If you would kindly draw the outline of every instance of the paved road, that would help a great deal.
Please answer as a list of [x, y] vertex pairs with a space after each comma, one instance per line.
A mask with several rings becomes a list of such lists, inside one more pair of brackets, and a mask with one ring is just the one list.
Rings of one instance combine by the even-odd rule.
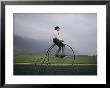
[[85, 64], [87, 65], [81, 64], [83, 65], [79, 64], [71, 66], [73, 65], [70, 65], [66, 64], [68, 65], [59, 65], [61, 64], [57, 65], [42, 65], [28, 64], [14, 64], [14, 75], [97, 75], [97, 65], [93, 64], [87, 64], [89, 65]]
[[[40, 64], [28, 63], [15, 63], [15, 65], [42, 65]], [[56, 66], [68, 66], [73, 65], [71, 64], [49, 64], [47, 65]], [[87, 66], [96, 65], [98, 64], [73, 64], [75, 66], [84, 66], [82, 65], [86, 66], [85, 65]], [[45, 66], [48, 64], [41, 64]]]

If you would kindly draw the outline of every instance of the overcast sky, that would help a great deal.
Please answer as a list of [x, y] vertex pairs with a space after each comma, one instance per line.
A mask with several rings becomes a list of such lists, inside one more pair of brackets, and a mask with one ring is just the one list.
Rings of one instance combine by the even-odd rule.
[[82, 54], [96, 55], [97, 53], [97, 14], [93, 13], [91, 14], [83, 13], [85, 14], [80, 13], [76, 14], [73, 13], [69, 14], [61, 14], [57, 13], [53, 14], [45, 14], [35, 13], [31, 14], [27, 13], [18, 13], [14, 14], [14, 35], [18, 35], [19, 36], [37, 40], [46, 40], [48, 42], [52, 42], [52, 33], [55, 26], [59, 26], [60, 28], [61, 33], [61, 37], [65, 42], [71, 46], [76, 50], [77, 50], [77, 53]]

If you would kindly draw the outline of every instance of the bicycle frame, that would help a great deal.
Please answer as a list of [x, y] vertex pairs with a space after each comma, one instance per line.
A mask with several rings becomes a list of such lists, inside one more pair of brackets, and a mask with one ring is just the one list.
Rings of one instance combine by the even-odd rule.
[[[55, 42], [52, 46], [50, 46], [46, 53], [46, 55], [48, 58], [48, 64], [49, 62], [49, 54], [52, 49], [56, 46]], [[75, 59], [75, 53], [71, 46], [70, 46], [66, 44], [64, 44], [64, 45], [69, 47], [72, 51], [74, 58], [72, 64], [73, 66]]]

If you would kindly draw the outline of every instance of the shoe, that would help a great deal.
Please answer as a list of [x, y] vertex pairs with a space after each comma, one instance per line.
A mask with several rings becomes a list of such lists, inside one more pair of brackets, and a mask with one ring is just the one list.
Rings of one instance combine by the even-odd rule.
[[55, 55], [55, 57], [60, 57], [57, 55]]
[[63, 58], [68, 55], [61, 55], [61, 58]]

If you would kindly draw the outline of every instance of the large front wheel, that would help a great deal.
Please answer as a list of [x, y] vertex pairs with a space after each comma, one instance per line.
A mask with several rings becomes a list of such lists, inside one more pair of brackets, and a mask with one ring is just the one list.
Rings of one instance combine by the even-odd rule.
[[52, 45], [48, 50], [46, 54], [47, 55], [48, 63], [51, 64], [63, 64], [68, 65], [72, 64], [73, 66], [75, 58], [75, 53], [71, 46], [70, 46], [66, 44], [65, 43], [65, 47], [63, 47], [64, 51], [63, 55], [65, 56], [62, 58], [61, 59], [62, 51], [61, 49], [58, 55], [59, 56], [55, 56], [57, 51], [60, 49], [55, 45]]

